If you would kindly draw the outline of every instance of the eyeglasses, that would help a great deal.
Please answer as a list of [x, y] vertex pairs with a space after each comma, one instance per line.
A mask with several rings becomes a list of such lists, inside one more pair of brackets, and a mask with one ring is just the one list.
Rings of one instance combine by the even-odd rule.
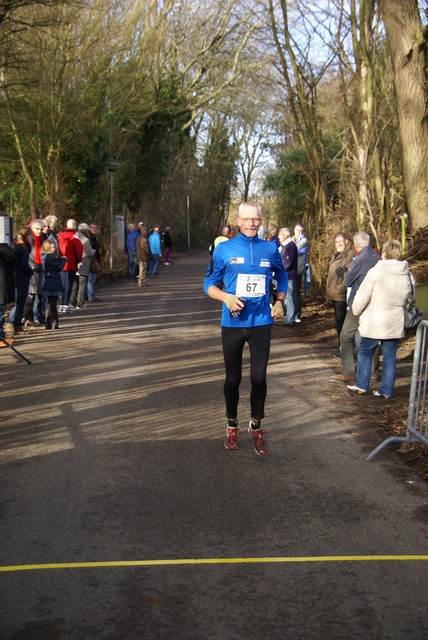
[[257, 224], [261, 223], [261, 218], [240, 218], [241, 222], [245, 223], [243, 224], [248, 224], [252, 223]]

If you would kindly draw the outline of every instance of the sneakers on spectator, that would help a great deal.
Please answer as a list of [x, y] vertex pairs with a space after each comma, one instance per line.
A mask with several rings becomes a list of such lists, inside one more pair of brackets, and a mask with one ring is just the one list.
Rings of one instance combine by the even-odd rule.
[[265, 455], [269, 453], [268, 445], [264, 437], [264, 432], [260, 425], [260, 421], [250, 420], [248, 431], [253, 437], [253, 443], [255, 452], [259, 455]]
[[69, 306], [65, 306], [65, 311], [63, 312], [68, 313], [70, 313], [68, 314], [74, 313], [74, 309], [73, 308]]
[[31, 327], [39, 327], [40, 325], [32, 320], [26, 320], [24, 325], [26, 328]]
[[355, 392], [361, 395], [366, 393], [366, 391], [362, 389], [355, 385], [347, 385], [347, 389], [350, 391]]
[[60, 305], [58, 309], [58, 312], [61, 313], [65, 313], [66, 307], [64, 305]]
[[374, 390], [373, 393], [374, 396], [379, 397], [383, 397], [387, 399], [388, 399], [391, 397], [380, 393], [378, 390]]
[[237, 436], [239, 432], [238, 424], [236, 420], [234, 421], [229, 420], [229, 421], [226, 427], [226, 438], [224, 441], [224, 445], [226, 449], [231, 450], [236, 450], [239, 446]]

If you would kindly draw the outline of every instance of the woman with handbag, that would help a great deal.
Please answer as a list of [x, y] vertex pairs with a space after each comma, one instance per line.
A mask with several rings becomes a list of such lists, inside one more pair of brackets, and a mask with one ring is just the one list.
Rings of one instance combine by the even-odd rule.
[[360, 316], [359, 329], [361, 340], [358, 358], [358, 365], [355, 385], [348, 385], [348, 390], [363, 394], [369, 390], [372, 357], [379, 342], [381, 343], [383, 357], [381, 385], [378, 390], [373, 391], [373, 395], [388, 398], [392, 396], [395, 383], [396, 365], [396, 353], [400, 338], [404, 337], [404, 309], [411, 295], [411, 286], [408, 263], [401, 260], [402, 254], [402, 247], [400, 242], [395, 240], [389, 240], [382, 246], [382, 258], [366, 275], [355, 296], [352, 306], [353, 313]]

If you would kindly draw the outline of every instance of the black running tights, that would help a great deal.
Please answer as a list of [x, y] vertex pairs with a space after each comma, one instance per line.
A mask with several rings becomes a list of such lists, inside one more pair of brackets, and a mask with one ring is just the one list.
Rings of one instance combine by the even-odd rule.
[[264, 408], [267, 390], [266, 373], [270, 349], [271, 325], [266, 325], [246, 329], [222, 327], [222, 337], [223, 351], [226, 373], [226, 379], [224, 385], [224, 393], [226, 404], [226, 413], [228, 418], [237, 418], [239, 395], [239, 388], [242, 377], [242, 357], [245, 344], [247, 341], [250, 351], [250, 370], [251, 392], [250, 400], [251, 410], [251, 417], [256, 420], [261, 420], [264, 416]]

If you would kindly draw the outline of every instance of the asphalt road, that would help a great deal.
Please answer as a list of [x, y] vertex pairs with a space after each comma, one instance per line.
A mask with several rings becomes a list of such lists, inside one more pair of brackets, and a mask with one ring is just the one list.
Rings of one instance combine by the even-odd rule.
[[364, 410], [361, 399], [330, 383], [333, 372], [328, 346], [294, 341], [293, 330], [274, 326], [268, 378], [268, 398], [265, 425], [271, 452], [263, 459], [255, 454], [246, 428], [249, 418], [248, 363], [245, 359], [239, 418], [243, 431], [239, 451], [224, 450], [223, 366], [220, 339], [220, 305], [204, 296], [202, 283], [209, 254], [195, 254], [172, 262], [144, 291], [125, 279], [99, 291], [102, 301], [61, 319], [59, 332], [37, 330], [15, 344], [33, 363], [28, 365], [8, 349], [0, 351], [0, 640], [205, 640], [426, 639], [428, 635], [427, 603], [428, 599], [428, 494], [425, 482], [396, 468], [401, 463], [387, 450], [369, 464], [364, 458], [375, 444], [373, 432], [355, 421], [355, 412]]

